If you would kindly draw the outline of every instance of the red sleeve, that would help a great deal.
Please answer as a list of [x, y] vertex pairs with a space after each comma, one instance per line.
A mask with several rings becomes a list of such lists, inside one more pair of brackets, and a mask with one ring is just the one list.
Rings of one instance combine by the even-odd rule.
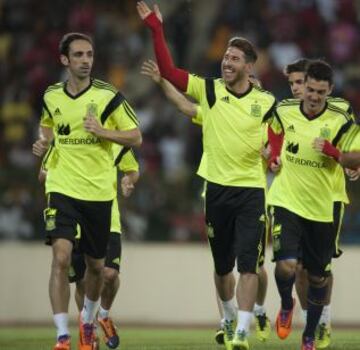
[[268, 139], [271, 151], [269, 163], [270, 163], [276, 159], [280, 155], [283, 142], [284, 135], [283, 133], [279, 134], [277, 134], [273, 131], [271, 127], [269, 125], [268, 130]]
[[335, 159], [338, 162], [341, 155], [341, 153], [336, 147], [332, 145], [329, 141], [325, 140], [324, 146], [322, 152], [324, 154]]
[[175, 86], [182, 91], [187, 91], [188, 79], [189, 74], [187, 71], [177, 68], [174, 64], [166, 43], [164, 35], [163, 30], [162, 24], [156, 16], [153, 11], [144, 21], [149, 28], [151, 29], [153, 38], [154, 49], [161, 76], [168, 80]]

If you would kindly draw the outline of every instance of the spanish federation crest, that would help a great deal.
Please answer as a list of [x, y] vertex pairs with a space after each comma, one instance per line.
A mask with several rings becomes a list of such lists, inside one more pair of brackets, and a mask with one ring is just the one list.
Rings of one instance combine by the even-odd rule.
[[331, 132], [330, 128], [329, 128], [325, 126], [320, 129], [320, 137], [324, 139], [329, 140], [331, 136]]
[[92, 103], [87, 104], [86, 107], [86, 115], [89, 116], [96, 117], [98, 114], [98, 106], [97, 104], [92, 102]]
[[250, 113], [252, 117], [256, 117], [257, 118], [261, 117], [261, 106], [258, 104], [252, 104], [251, 107], [251, 111]]

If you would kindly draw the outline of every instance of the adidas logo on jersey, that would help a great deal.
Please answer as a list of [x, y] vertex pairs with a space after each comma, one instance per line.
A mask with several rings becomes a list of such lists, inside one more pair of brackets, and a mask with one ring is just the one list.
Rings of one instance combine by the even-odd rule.
[[221, 101], [228, 103], [230, 103], [230, 99], [229, 96], [225, 96], [221, 98]]
[[285, 130], [291, 132], [295, 132], [295, 130], [294, 125], [291, 125]]
[[62, 115], [62, 114], [59, 108], [57, 107], [54, 112], [54, 116], [61, 115]]

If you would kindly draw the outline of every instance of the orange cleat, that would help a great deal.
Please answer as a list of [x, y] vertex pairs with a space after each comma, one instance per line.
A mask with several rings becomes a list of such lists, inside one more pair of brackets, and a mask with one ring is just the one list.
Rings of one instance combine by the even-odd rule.
[[94, 348], [94, 325], [89, 323], [83, 323], [80, 315], [79, 320], [79, 335], [78, 346], [78, 350], [93, 350]]
[[108, 317], [108, 318], [101, 319], [103, 318], [98, 318], [98, 322], [101, 327], [104, 334], [104, 340], [107, 346], [111, 349], [115, 349], [119, 346], [120, 340], [113, 322], [111, 318]]
[[276, 319], [276, 328], [277, 334], [280, 339], [286, 339], [289, 335], [291, 333], [292, 327], [292, 321], [293, 313], [295, 306], [295, 299], [293, 299], [293, 306], [291, 310], [286, 310], [280, 309]]
[[68, 335], [63, 335], [58, 338], [56, 345], [55, 345], [53, 350], [71, 350], [71, 343], [70, 336]]
[[301, 350], [316, 350], [315, 345], [315, 340], [313, 338], [307, 337], [303, 337]]

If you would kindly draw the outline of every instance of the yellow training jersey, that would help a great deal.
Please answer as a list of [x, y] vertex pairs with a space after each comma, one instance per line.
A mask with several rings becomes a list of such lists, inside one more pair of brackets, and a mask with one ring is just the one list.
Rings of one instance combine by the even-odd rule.
[[103, 127], [114, 130], [130, 130], [139, 126], [134, 112], [125, 99], [114, 87], [99, 80], [93, 79], [89, 87], [76, 96], [70, 96], [66, 89], [66, 83], [59, 83], [51, 86], [44, 92], [44, 106], [40, 126], [52, 128], [54, 133], [54, 154], [52, 164], [48, 171], [46, 182], [46, 193], [53, 192], [58, 192], [77, 199], [93, 201], [106, 201], [115, 198], [116, 190], [113, 185], [114, 162], [112, 146], [111, 142], [101, 139], [86, 131], [83, 125], [85, 116], [89, 114], [96, 117]]
[[[340, 201], [348, 205], [349, 199], [346, 190], [346, 183], [344, 171], [343, 167], [339, 164], [337, 164], [335, 172], [334, 185], [333, 194], [334, 198], [334, 202]], [[336, 97], [328, 97], [327, 102], [347, 112], [353, 121], [356, 121], [350, 103], [346, 100], [342, 98]]]
[[275, 110], [275, 116], [272, 120], [271, 127], [277, 133], [284, 132], [284, 140], [281, 155], [281, 170], [275, 177], [268, 194], [268, 204], [283, 207], [300, 216], [310, 220], [322, 222], [333, 222], [333, 184], [337, 163], [332, 159], [314, 150], [312, 144], [316, 137], [321, 137], [331, 142], [336, 146], [341, 137], [352, 123], [351, 119], [347, 113], [340, 109], [327, 103], [323, 111], [312, 119], [308, 119], [303, 110], [303, 105], [301, 101], [296, 99], [282, 101]]
[[[113, 149], [115, 157], [115, 165], [118, 167], [114, 167], [114, 185], [116, 189], [119, 186], [117, 180], [117, 168], [123, 173], [130, 172], [139, 172], [139, 165], [133, 152], [131, 148], [121, 146], [114, 144]], [[118, 203], [118, 199], [116, 195], [113, 201], [112, 207], [111, 220], [111, 232], [118, 233], [122, 233], [121, 224], [121, 217]]]
[[197, 100], [201, 108], [202, 117], [203, 147], [203, 157], [207, 158], [202, 160], [198, 172], [200, 176], [209, 181], [225, 186], [234, 186], [264, 188], [266, 183], [262, 165], [261, 151], [264, 122], [270, 116], [275, 105], [275, 99], [272, 94], [252, 85], [243, 95], [237, 95], [227, 89], [223, 79], [205, 79], [189, 74], [187, 93]]

